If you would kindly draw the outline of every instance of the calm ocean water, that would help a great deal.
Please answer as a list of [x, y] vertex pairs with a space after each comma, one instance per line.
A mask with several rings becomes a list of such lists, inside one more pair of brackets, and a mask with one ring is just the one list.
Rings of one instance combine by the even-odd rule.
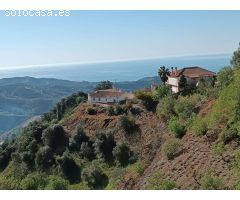
[[194, 56], [171, 58], [152, 59], [146, 60], [127, 61], [113, 62], [102, 63], [86, 64], [78, 64], [55, 66], [51, 66], [47, 67], [45, 66], [29, 68], [14, 69], [0, 70], [0, 78], [20, 77], [25, 76], [29, 76], [39, 78], [54, 78], [75, 81], [90, 81], [92, 82], [104, 80], [117, 81], [132, 81], [140, 79], [144, 77], [156, 76], [158, 68], [163, 65], [167, 67], [178, 67], [178, 68], [194, 66], [200, 66], [208, 69], [212, 71], [217, 72], [223, 67], [229, 65], [230, 61], [231, 55], [223, 54], [225, 55], [196, 56]]

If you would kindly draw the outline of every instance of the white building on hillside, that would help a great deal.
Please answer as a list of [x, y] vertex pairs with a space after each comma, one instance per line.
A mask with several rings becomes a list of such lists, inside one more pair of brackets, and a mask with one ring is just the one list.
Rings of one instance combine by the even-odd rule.
[[108, 89], [106, 90], [98, 90], [88, 94], [88, 102], [91, 103], [111, 104], [118, 103], [121, 101], [128, 100], [126, 99], [131, 99], [133, 98], [133, 94], [129, 93], [122, 92], [121, 90], [113, 89]]
[[187, 85], [192, 86], [197, 86], [198, 82], [202, 79], [211, 78], [215, 77], [216, 75], [214, 72], [204, 69], [200, 67], [186, 67], [188, 68], [184, 68], [177, 70], [177, 68], [171, 72], [170, 76], [168, 76], [168, 79], [167, 84], [170, 86], [173, 93], [177, 93], [180, 92], [180, 88], [179, 83], [181, 76], [183, 76], [186, 78], [187, 84]]

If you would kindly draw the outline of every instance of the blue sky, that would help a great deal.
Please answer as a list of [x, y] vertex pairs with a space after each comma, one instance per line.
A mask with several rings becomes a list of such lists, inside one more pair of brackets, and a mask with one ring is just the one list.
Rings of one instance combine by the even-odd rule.
[[70, 17], [0, 17], [0, 24], [1, 28], [0, 35], [0, 68], [6, 67], [17, 66], [37, 65], [67, 63], [78, 63], [91, 61], [122, 60], [143, 58], [180, 56], [191, 55], [200, 55], [230, 53], [237, 48], [240, 37], [240, 28], [239, 23], [240, 15], [240, 11], [72, 11]]

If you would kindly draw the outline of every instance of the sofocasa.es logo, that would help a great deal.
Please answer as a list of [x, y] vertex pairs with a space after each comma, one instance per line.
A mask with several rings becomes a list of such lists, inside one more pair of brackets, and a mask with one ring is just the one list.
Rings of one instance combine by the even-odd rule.
[[4, 11], [3, 15], [7, 17], [25, 17], [29, 16], [36, 17], [67, 17], [71, 15], [71, 14], [70, 10], [4, 10]]

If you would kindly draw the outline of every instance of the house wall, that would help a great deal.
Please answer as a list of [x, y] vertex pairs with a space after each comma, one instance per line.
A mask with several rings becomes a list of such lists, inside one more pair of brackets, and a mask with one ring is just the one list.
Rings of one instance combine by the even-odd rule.
[[178, 86], [178, 80], [180, 80], [176, 77], [168, 77], [168, 81], [167, 84], [175, 86]]
[[109, 97], [93, 98], [90, 96], [89, 95], [88, 100], [90, 103], [117, 103], [121, 101], [125, 100], [125, 98], [121, 96]]
[[171, 86], [171, 89], [173, 93], [178, 93], [179, 91], [179, 87], [177, 86]]
[[187, 84], [190, 85], [196, 85], [196, 84], [198, 80], [198, 78], [188, 78], [187, 76], [186, 80], [187, 78]]

